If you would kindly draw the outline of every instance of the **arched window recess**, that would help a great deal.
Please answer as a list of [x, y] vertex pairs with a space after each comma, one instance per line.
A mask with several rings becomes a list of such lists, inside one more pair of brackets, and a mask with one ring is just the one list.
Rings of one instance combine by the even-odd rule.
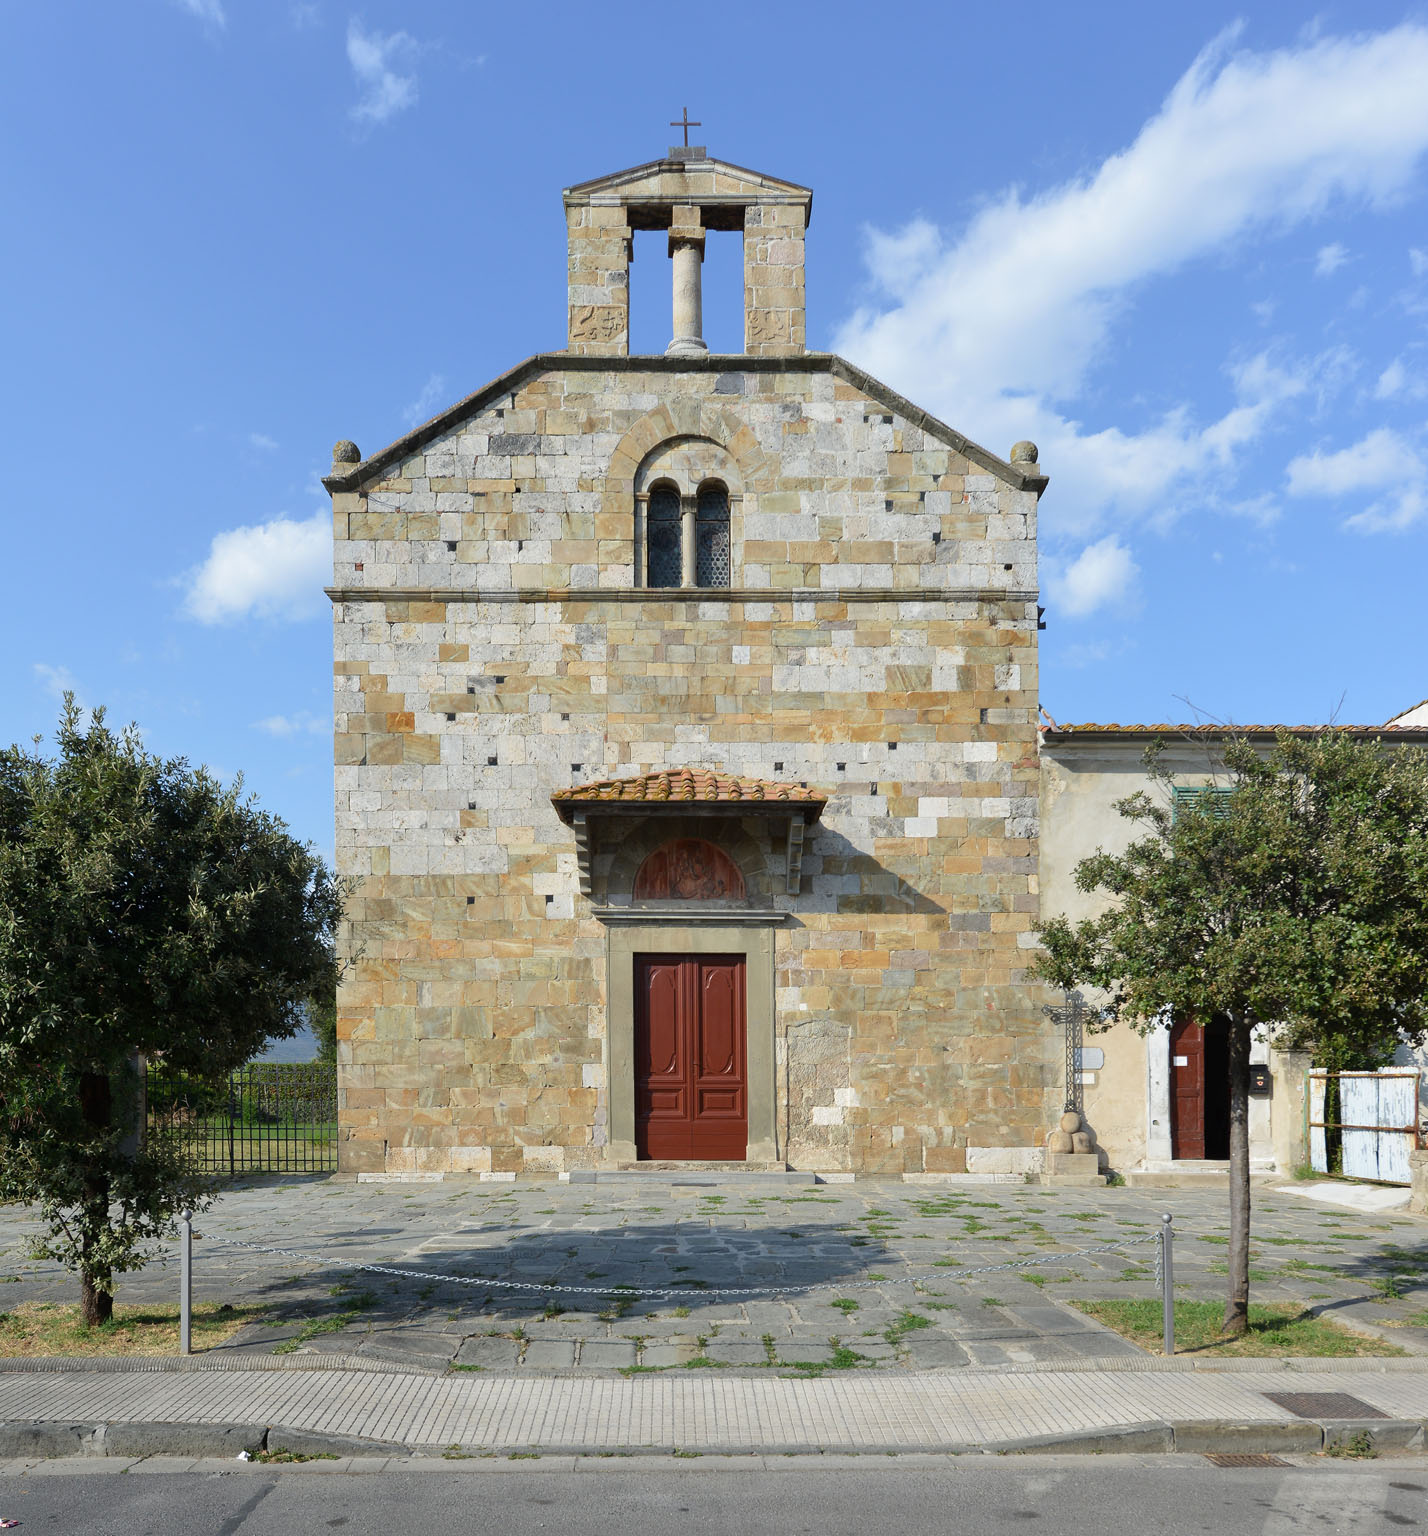
[[634, 585], [652, 589], [728, 589], [736, 583], [737, 529], [741, 520], [742, 486], [737, 464], [727, 449], [711, 439], [678, 435], [659, 444], [648, 453], [633, 477]]
[[646, 515], [646, 535], [647, 557], [646, 585], [651, 588], [680, 588], [683, 584], [683, 547], [681, 498], [678, 489], [667, 483], [659, 483], [649, 491]]
[[700, 487], [696, 500], [696, 554], [695, 563], [696, 585], [702, 588], [718, 588], [731, 586], [730, 500], [727, 488], [717, 481], [709, 481]]

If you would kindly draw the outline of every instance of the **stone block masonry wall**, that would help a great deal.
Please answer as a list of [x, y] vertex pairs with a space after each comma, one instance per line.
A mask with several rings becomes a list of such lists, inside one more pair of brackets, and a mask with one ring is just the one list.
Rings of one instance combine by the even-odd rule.
[[[1059, 1089], [1057, 1052], [1027, 973], [1036, 913], [1036, 758], [1035, 491], [1015, 488], [825, 369], [741, 374], [580, 370], [542, 372], [334, 502], [338, 866], [358, 881], [343, 942], [351, 964], [339, 995], [343, 1162], [350, 1169], [550, 1170], [598, 1164], [607, 1139], [605, 928], [579, 884], [574, 838], [549, 805], [551, 790], [598, 778], [687, 765], [814, 784], [831, 797], [805, 848], [801, 894], [772, 898], [790, 917], [776, 930], [779, 1138], [794, 1166], [871, 1171], [960, 1171], [970, 1148], [1034, 1148]], [[733, 590], [682, 596], [632, 589], [632, 516], [621, 466], [670, 433], [695, 427], [730, 450], [743, 475]]]

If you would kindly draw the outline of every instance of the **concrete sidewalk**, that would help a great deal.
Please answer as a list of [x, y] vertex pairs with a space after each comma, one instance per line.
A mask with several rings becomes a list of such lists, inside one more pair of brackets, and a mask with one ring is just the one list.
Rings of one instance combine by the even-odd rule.
[[1224, 1362], [1209, 1370], [1192, 1362], [1113, 1359], [1093, 1368], [970, 1370], [892, 1375], [847, 1373], [812, 1380], [700, 1374], [621, 1378], [440, 1375], [334, 1367], [298, 1369], [169, 1368], [177, 1362], [144, 1362], [145, 1370], [56, 1369], [51, 1361], [0, 1369], [0, 1458], [59, 1456], [236, 1455], [244, 1448], [341, 1455], [482, 1454], [999, 1452], [1037, 1450], [1306, 1452], [1365, 1436], [1369, 1445], [1386, 1450], [1422, 1450], [1428, 1413], [1428, 1370], [1417, 1360]]

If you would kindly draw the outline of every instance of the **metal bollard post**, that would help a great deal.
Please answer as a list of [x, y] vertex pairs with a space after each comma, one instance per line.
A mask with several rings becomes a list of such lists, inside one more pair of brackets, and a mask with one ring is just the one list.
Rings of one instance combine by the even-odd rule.
[[179, 1351], [181, 1355], [191, 1355], [192, 1240], [192, 1212], [185, 1210], [180, 1217], [181, 1265], [180, 1327]]
[[1161, 1243], [1162, 1247], [1163, 1344], [1164, 1356], [1173, 1356], [1175, 1351], [1174, 1322], [1173, 1308], [1174, 1302], [1173, 1258], [1173, 1220], [1170, 1212], [1162, 1213]]

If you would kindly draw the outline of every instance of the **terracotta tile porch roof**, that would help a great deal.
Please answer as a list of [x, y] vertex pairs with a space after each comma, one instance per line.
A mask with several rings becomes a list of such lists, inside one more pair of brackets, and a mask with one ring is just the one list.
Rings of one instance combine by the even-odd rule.
[[1428, 737], [1428, 728], [1417, 726], [1346, 724], [1295, 725], [1258, 723], [1209, 724], [1171, 723], [1060, 723], [1042, 710], [1042, 732], [1046, 737], [1054, 739], [1076, 736], [1126, 737], [1141, 736], [1190, 737], [1202, 739], [1214, 739], [1247, 735], [1268, 737], [1282, 731], [1298, 736], [1311, 736], [1328, 733], [1370, 738], [1375, 737], [1404, 740]]
[[555, 791], [550, 798], [558, 813], [567, 823], [575, 809], [663, 810], [667, 807], [696, 804], [703, 808], [759, 814], [799, 809], [806, 820], [817, 820], [827, 802], [826, 796], [804, 784], [767, 781], [701, 769], [671, 769], [628, 778], [602, 780]]
[[1396, 728], [1379, 725], [1296, 725], [1253, 723], [1222, 725], [1175, 723], [1084, 723], [1061, 724], [1047, 728], [1049, 733], [1060, 734], [1089, 733], [1194, 735], [1199, 736], [1234, 735], [1245, 733], [1268, 734], [1284, 731], [1297, 735], [1312, 735], [1330, 732], [1349, 734], [1393, 733]]

